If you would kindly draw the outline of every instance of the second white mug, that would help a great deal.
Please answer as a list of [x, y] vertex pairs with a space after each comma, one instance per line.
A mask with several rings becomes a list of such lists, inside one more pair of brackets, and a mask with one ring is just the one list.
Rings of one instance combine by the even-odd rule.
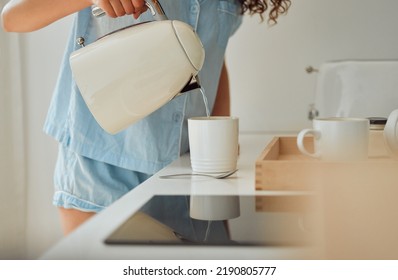
[[[365, 160], [368, 156], [369, 130], [369, 120], [364, 118], [348, 118], [333, 117], [329, 118], [317, 118], [313, 120], [313, 129], [304, 129], [298, 134], [297, 141], [297, 145], [301, 153], [308, 156], [325, 160], [340, 161]], [[304, 137], [308, 135], [314, 135], [314, 153], [309, 152], [304, 145]]]

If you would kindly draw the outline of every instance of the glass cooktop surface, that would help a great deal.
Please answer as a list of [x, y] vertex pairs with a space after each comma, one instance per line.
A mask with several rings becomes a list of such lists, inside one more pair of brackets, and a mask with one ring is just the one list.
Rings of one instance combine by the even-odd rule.
[[135, 213], [125, 221], [110, 235], [106, 238], [105, 243], [110, 245], [123, 244], [200, 245], [245, 246], [302, 246], [309, 245], [312, 240], [312, 228], [308, 213], [309, 196], [260, 196], [248, 195], [232, 196], [210, 195], [158, 195], [153, 197], [148, 201]]

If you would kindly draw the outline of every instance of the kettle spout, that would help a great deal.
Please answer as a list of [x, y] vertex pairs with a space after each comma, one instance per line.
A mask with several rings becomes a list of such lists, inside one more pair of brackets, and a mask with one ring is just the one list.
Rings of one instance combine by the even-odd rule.
[[191, 78], [185, 86], [181, 89], [179, 93], [174, 96], [173, 99], [183, 94], [192, 90], [201, 88], [199, 81], [199, 80], [198, 76], [191, 77]]

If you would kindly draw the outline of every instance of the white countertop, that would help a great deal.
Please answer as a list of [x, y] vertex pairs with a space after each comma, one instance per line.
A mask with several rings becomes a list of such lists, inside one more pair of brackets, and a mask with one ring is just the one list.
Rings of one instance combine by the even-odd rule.
[[176, 194], [187, 195], [191, 193], [194, 187], [195, 193], [206, 194], [239, 195], [244, 194], [285, 195], [287, 191], [255, 191], [255, 161], [272, 137], [270, 134], [241, 134], [239, 139], [240, 145], [240, 154], [238, 162], [238, 172], [228, 179], [220, 180], [210, 178], [196, 177], [181, 179], [160, 179], [159, 175], [166, 174], [191, 172], [189, 155], [184, 155], [139, 186], [134, 189], [105, 210], [98, 214], [46, 252], [40, 259], [290, 259], [312, 257], [310, 250], [286, 247], [226, 246], [200, 246], [124, 245], [107, 245], [102, 241], [153, 196], [161, 194], [170, 195]]

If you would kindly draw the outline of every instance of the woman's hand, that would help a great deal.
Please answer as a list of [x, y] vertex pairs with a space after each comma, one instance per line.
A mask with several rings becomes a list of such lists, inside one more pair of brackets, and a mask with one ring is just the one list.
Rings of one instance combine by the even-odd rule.
[[133, 15], [136, 19], [143, 13], [148, 9], [146, 5], [144, 0], [93, 0], [93, 4], [99, 7], [106, 12], [108, 16], [114, 18], [126, 15]]

